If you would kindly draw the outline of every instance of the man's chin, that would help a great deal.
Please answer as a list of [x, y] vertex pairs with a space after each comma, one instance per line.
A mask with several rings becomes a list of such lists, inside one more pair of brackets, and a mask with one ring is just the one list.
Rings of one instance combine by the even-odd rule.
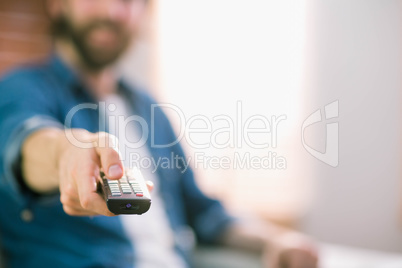
[[[87, 55], [82, 55], [88, 61], [93, 65], [102, 67], [106, 67], [109, 65], [111, 65], [117, 61], [125, 51], [128, 45], [127, 42], [122, 41], [119, 45], [107, 46], [108, 45], [95, 44], [91, 45], [87, 43], [85, 51]], [[127, 44], [125, 45], [120, 45], [122, 44]]]
[[82, 55], [82, 60], [83, 58], [84, 63], [87, 67], [89, 69], [96, 71], [106, 68], [112, 65], [116, 62], [117, 62], [120, 57], [122, 53], [122, 51], [114, 52], [116, 51], [110, 52], [112, 51], [102, 50], [91, 50], [91, 52], [86, 54], [87, 55]]

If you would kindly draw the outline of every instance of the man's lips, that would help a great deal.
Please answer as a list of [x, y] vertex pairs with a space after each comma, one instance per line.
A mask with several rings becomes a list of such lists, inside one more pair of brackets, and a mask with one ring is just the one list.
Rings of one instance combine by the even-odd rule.
[[95, 29], [91, 31], [88, 37], [91, 44], [95, 46], [100, 46], [113, 47], [117, 46], [119, 41], [119, 37], [118, 33], [109, 28], [98, 28], [100, 29]]

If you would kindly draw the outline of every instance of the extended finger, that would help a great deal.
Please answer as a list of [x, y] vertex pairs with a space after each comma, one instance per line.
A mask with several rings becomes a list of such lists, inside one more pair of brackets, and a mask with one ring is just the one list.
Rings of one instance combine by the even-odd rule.
[[99, 133], [99, 138], [96, 144], [95, 148], [100, 160], [103, 170], [109, 179], [118, 179], [122, 177], [124, 168], [121, 161], [121, 157], [118, 148], [118, 142], [116, 137], [112, 135], [105, 133]]

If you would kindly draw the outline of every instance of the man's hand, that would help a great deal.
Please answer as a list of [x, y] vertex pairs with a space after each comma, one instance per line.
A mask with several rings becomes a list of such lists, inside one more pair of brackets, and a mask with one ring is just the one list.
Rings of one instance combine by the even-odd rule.
[[74, 136], [82, 142], [93, 145], [89, 148], [81, 148], [68, 142], [62, 141], [60, 157], [58, 162], [60, 186], [60, 199], [64, 210], [67, 214], [77, 216], [102, 215], [111, 216], [115, 215], [109, 211], [103, 198], [97, 192], [97, 183], [100, 179], [99, 174], [101, 167], [109, 179], [120, 179], [123, 175], [123, 166], [117, 149], [117, 138], [106, 133], [97, 133], [93, 134], [85, 131], [75, 131]]
[[264, 252], [263, 257], [263, 261], [267, 268], [318, 268], [318, 253], [310, 239], [300, 233], [289, 231], [284, 233], [273, 239], [267, 240], [267, 246]]
[[[27, 138], [23, 145], [22, 153], [23, 157], [22, 167], [25, 183], [34, 191], [44, 194], [60, 190], [60, 198], [64, 210], [67, 214], [75, 216], [84, 216], [99, 215], [112, 216], [116, 215], [109, 211], [103, 198], [97, 191], [97, 183], [101, 180], [99, 175], [101, 168], [110, 179], [120, 179], [123, 175], [124, 170], [119, 153], [117, 149], [117, 137], [103, 132], [97, 133], [91, 133], [82, 129], [75, 129], [71, 132], [75, 142], [68, 140], [64, 131], [50, 128], [37, 131]], [[148, 190], [152, 190], [152, 183], [147, 181]]]

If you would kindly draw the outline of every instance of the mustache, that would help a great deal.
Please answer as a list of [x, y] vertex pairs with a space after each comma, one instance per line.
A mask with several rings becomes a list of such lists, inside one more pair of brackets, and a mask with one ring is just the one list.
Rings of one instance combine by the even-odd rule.
[[105, 28], [115, 32], [118, 34], [123, 34], [124, 32], [123, 28], [119, 25], [112, 21], [107, 19], [101, 19], [89, 22], [84, 25], [78, 27], [74, 27], [72, 23], [68, 18], [64, 16], [60, 16], [60, 17], [52, 21], [50, 31], [53, 37], [66, 37], [81, 38], [83, 37], [93, 30], [100, 28]]
[[87, 33], [93, 30], [100, 28], [108, 29], [114, 32], [120, 33], [123, 32], [122, 28], [117, 24], [112, 21], [108, 20], [97, 20], [99, 21], [94, 21], [84, 26], [81, 30], [82, 33]]

